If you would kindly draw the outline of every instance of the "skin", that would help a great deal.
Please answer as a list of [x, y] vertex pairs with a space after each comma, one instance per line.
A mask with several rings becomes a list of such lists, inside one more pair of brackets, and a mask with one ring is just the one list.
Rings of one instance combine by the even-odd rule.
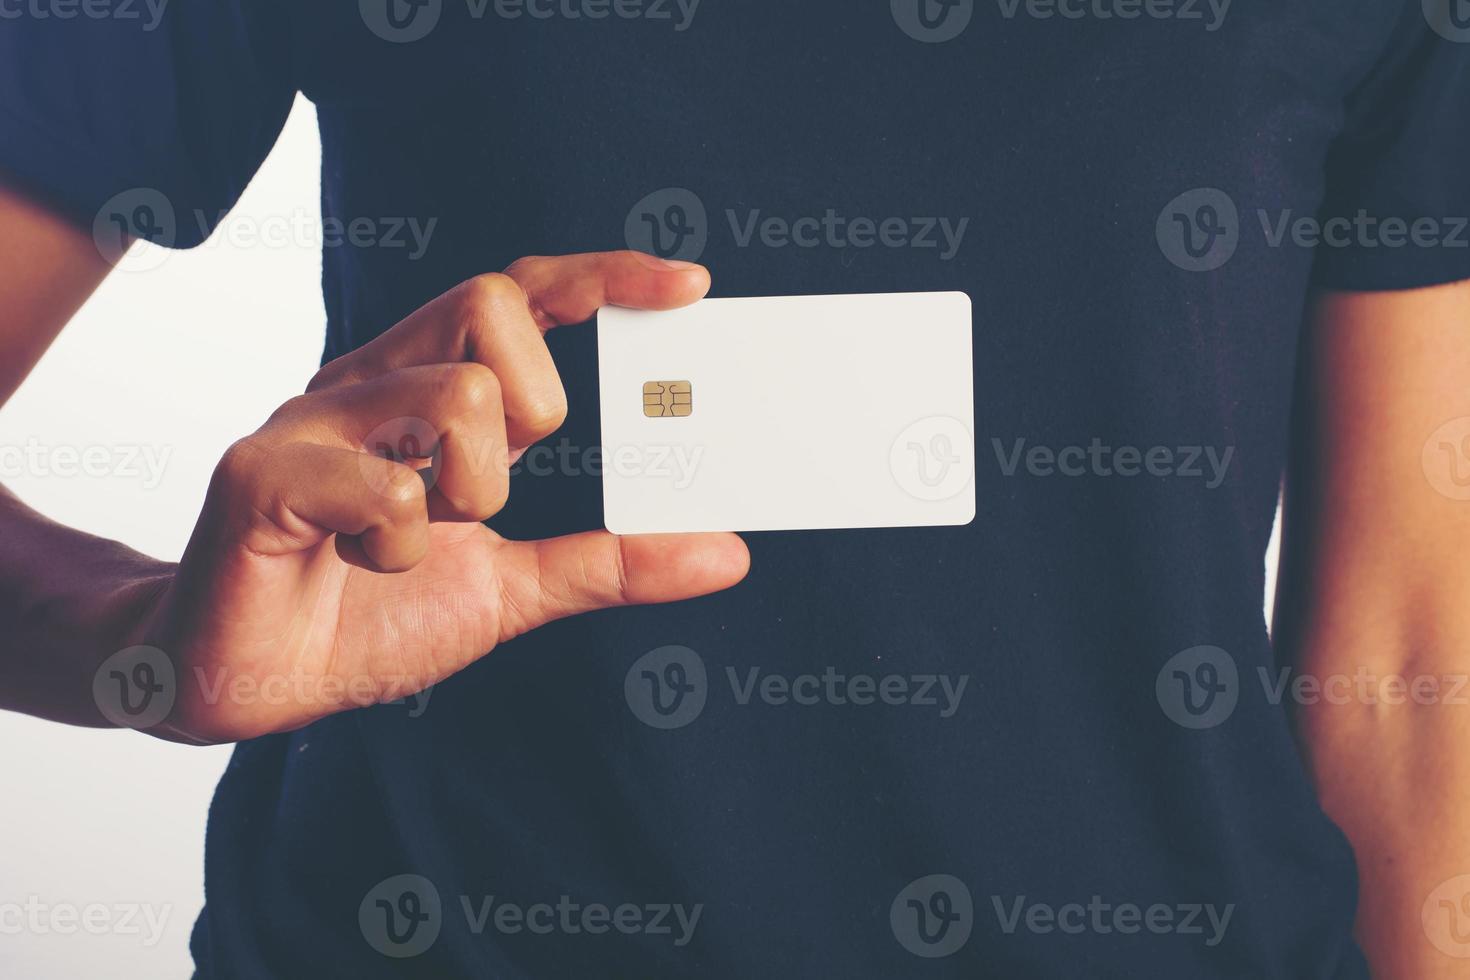
[[[1353, 843], [1361, 876], [1358, 934], [1379, 980], [1446, 980], [1466, 977], [1468, 960], [1447, 955], [1433, 944], [1420, 912], [1440, 884], [1470, 872], [1470, 840], [1464, 831], [1470, 798], [1470, 690], [1456, 679], [1470, 674], [1470, 568], [1464, 549], [1470, 538], [1470, 502], [1440, 493], [1421, 459], [1427, 443], [1441, 487], [1450, 462], [1434, 434], [1449, 420], [1470, 416], [1470, 281], [1404, 292], [1330, 294], [1318, 298], [1308, 324], [1283, 522], [1283, 558], [1275, 621], [1277, 651], [1301, 676], [1354, 679], [1330, 698], [1303, 698], [1295, 709], [1296, 727], [1321, 803]], [[1403, 690], [1418, 677], [1439, 681], [1439, 692], [1409, 696]], [[1435, 900], [1430, 923], [1443, 939], [1449, 912]]]
[[[150, 644], [168, 652], [185, 678], [196, 668], [259, 681], [279, 675], [369, 683], [370, 701], [400, 698], [460, 670], [496, 645], [555, 618], [618, 604], [675, 601], [733, 586], [748, 570], [748, 552], [733, 534], [617, 538], [600, 532], [538, 542], [507, 542], [478, 523], [504, 505], [509, 463], [522, 448], [558, 428], [566, 399], [542, 340], [546, 329], [587, 319], [603, 303], [663, 309], [695, 302], [710, 285], [707, 271], [626, 253], [519, 261], [504, 273], [479, 277], [435, 300], [371, 344], [334, 362], [220, 462], [182, 563], [163, 563], [46, 520], [0, 490], [0, 634], [16, 639], [0, 648], [0, 706], [80, 725], [106, 725], [91, 697], [91, 680], [104, 659], [127, 645]], [[1470, 504], [1438, 493], [1421, 464], [1421, 449], [1443, 422], [1470, 413], [1470, 282], [1417, 291], [1316, 296], [1306, 330], [1285, 509], [1283, 561], [1276, 616], [1278, 654], [1301, 675], [1448, 676], [1468, 669]], [[1359, 937], [1380, 980], [1434, 980], [1462, 976], [1464, 963], [1436, 949], [1419, 916], [1438, 884], [1470, 871], [1470, 844], [1461, 830], [1470, 801], [1470, 708], [1354, 698], [1293, 706], [1303, 754], [1325, 809], [1349, 835], [1361, 869]], [[89, 236], [0, 189], [0, 402], [7, 398], [108, 270]], [[191, 742], [229, 741], [299, 727], [359, 702], [297, 698], [286, 704], [230, 704], [183, 682], [173, 715], [151, 735]], [[414, 416], [443, 441], [432, 481], [422, 478], [413, 459], [383, 459], [363, 451], [363, 440], [407, 446], [415, 429], [383, 425]]]

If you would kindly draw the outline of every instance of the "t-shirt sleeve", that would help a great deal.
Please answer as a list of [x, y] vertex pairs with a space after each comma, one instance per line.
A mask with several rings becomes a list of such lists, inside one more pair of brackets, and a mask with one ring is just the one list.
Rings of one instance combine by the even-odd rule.
[[1322, 222], [1323, 240], [1316, 250], [1315, 279], [1323, 287], [1356, 290], [1407, 289], [1470, 278], [1470, 91], [1470, 3], [1465, 0], [1403, 0], [1404, 11], [1380, 60], [1347, 100], [1344, 128], [1329, 155]]
[[288, 22], [278, 0], [143, 0], [98, 4], [85, 1], [71, 4], [16, 4], [0, 18], [0, 179], [90, 228], [110, 220], [124, 222], [131, 234], [171, 246], [191, 247], [200, 243], [238, 199], [280, 133], [294, 98]]

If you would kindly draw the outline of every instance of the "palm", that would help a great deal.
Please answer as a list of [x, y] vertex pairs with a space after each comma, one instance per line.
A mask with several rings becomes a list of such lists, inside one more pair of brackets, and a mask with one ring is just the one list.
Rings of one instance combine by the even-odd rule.
[[[190, 696], [218, 703], [197, 706], [210, 717], [207, 725], [182, 725], [212, 739], [250, 731], [290, 729], [332, 711], [408, 696], [452, 674], [493, 648], [504, 634], [502, 571], [495, 560], [504, 540], [478, 523], [432, 525], [430, 553], [421, 564], [403, 574], [383, 575], [347, 564], [338, 556], [332, 536], [298, 552], [268, 555], [237, 546], [214, 573], [218, 591], [195, 628], [169, 640], [183, 655], [182, 693], [186, 715]], [[228, 651], [228, 659], [214, 655], [211, 651]]]
[[422, 564], [398, 576], [383, 576], [349, 566], [337, 573], [343, 582], [338, 592], [342, 625], [332, 627], [333, 642], [322, 650], [330, 659], [318, 665], [324, 669], [371, 676], [391, 685], [397, 677], [400, 696], [404, 684], [433, 683], [457, 671], [497, 645], [502, 638], [501, 573], [494, 558], [503, 540], [482, 525], [439, 524], [432, 527], [430, 553]]

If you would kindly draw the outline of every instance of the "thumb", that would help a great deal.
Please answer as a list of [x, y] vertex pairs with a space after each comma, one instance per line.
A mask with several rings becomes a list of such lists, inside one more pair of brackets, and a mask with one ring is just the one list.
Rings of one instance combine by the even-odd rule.
[[581, 613], [616, 606], [670, 602], [704, 595], [733, 586], [748, 574], [750, 558], [745, 544], [737, 535], [724, 533], [670, 534], [618, 537], [602, 530], [532, 542], [506, 542], [496, 558], [501, 594], [500, 642], [504, 642], [554, 620]]

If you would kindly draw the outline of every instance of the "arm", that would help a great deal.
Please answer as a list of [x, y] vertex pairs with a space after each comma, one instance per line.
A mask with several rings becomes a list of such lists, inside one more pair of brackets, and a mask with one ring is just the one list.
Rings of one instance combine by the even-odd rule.
[[[1283, 560], [1275, 623], [1277, 652], [1300, 675], [1339, 680], [1312, 703], [1294, 704], [1296, 726], [1322, 805], [1349, 836], [1359, 864], [1360, 900], [1357, 930], [1375, 972], [1382, 980], [1428, 980], [1464, 976], [1468, 962], [1443, 951], [1470, 954], [1470, 917], [1457, 907], [1470, 886], [1440, 886], [1470, 872], [1470, 839], [1463, 833], [1470, 811], [1470, 627], [1470, 420], [1458, 429], [1444, 424], [1470, 416], [1470, 282], [1406, 292], [1330, 293], [1318, 298], [1304, 340], [1283, 526]], [[1452, 932], [1452, 915], [1459, 915], [1459, 933]]]
[[[599, 531], [533, 542], [506, 541], [484, 525], [507, 501], [510, 461], [562, 424], [566, 398], [543, 334], [554, 326], [584, 322], [605, 304], [664, 309], [695, 302], [709, 287], [706, 269], [623, 252], [520, 260], [503, 273], [478, 276], [431, 302], [369, 344], [321, 369], [308, 388], [231, 448], [216, 470], [185, 554], [175, 566], [44, 520], [0, 489], [0, 707], [80, 725], [121, 724], [187, 743], [228, 741], [297, 728], [334, 712], [409, 696], [455, 673], [498, 645], [556, 618], [615, 605], [680, 600], [724, 588], [744, 577], [749, 555], [734, 535], [672, 535], [620, 538]], [[12, 196], [0, 199], [0, 401], [8, 396], [107, 270], [91, 240]]]
[[[69, 529], [41, 518], [0, 486], [0, 630], [6, 641], [0, 644], [0, 706], [75, 724], [106, 725], [94, 704], [75, 695], [90, 688], [92, 671], [112, 652], [150, 593], [173, 567], [142, 556], [120, 545]], [[0, 343], [0, 406], [8, 400], [61, 330], [110, 271], [90, 236], [0, 187]]]

